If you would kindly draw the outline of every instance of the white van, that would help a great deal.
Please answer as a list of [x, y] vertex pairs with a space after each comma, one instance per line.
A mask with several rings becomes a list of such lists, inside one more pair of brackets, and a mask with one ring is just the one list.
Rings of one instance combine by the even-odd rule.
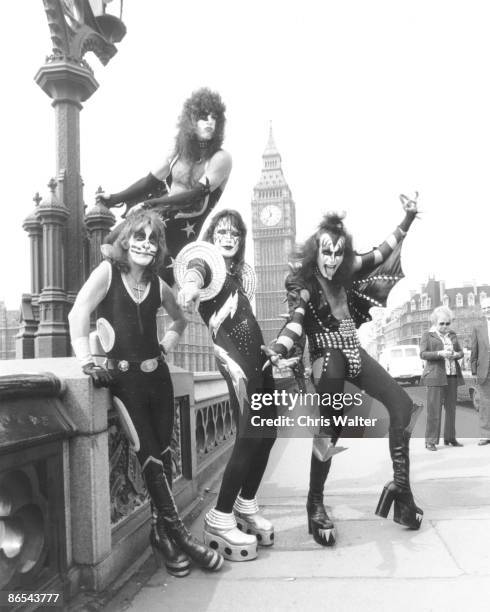
[[420, 357], [419, 345], [398, 345], [387, 348], [382, 351], [378, 362], [387, 370], [394, 379], [400, 382], [406, 382], [414, 384], [419, 384], [423, 369], [423, 362]]

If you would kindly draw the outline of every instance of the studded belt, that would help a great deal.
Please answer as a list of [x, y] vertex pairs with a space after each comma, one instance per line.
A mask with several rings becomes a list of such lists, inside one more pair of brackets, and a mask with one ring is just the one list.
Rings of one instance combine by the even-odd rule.
[[133, 371], [141, 371], [146, 373], [153, 372], [158, 366], [160, 364], [164, 363], [164, 359], [162, 355], [157, 357], [148, 359], [141, 361], [133, 361], [108, 358], [106, 365], [109, 370], [118, 370], [122, 372]]

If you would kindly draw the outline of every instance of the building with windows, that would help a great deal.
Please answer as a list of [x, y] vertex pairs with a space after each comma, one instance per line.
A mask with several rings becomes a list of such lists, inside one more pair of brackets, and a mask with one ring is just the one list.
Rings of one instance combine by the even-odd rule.
[[445, 305], [453, 311], [455, 319], [452, 327], [457, 334], [464, 348], [470, 348], [472, 329], [481, 316], [480, 305], [482, 299], [490, 295], [490, 285], [465, 284], [454, 288], [446, 287], [445, 282], [429, 278], [419, 292], [413, 292], [410, 298], [406, 303], [392, 311], [385, 319], [383, 325], [377, 327], [377, 345], [378, 355], [384, 348], [400, 344], [419, 344], [423, 332], [431, 327], [430, 314], [438, 306]]
[[[209, 331], [198, 313], [190, 315], [186, 315], [188, 322], [187, 326], [175, 350], [170, 353], [167, 358], [168, 362], [191, 372], [208, 372], [217, 370], [214, 354], [214, 350]], [[162, 338], [172, 321], [166, 312], [161, 309], [157, 317], [158, 337]]]
[[0, 302], [0, 359], [15, 359], [16, 355], [15, 344], [15, 339], [20, 327], [20, 312], [17, 310], [7, 310], [4, 302]]
[[285, 296], [284, 279], [288, 272], [289, 257], [294, 247], [296, 232], [296, 223], [295, 206], [290, 189], [283, 174], [281, 157], [276, 147], [271, 126], [267, 144], [262, 156], [263, 162], [260, 178], [253, 191], [252, 205], [252, 233], [254, 244], [254, 259], [257, 278], [256, 305], [256, 316], [263, 333], [266, 344], [273, 340], [284, 323], [284, 319], [279, 316], [287, 310], [284, 301]]

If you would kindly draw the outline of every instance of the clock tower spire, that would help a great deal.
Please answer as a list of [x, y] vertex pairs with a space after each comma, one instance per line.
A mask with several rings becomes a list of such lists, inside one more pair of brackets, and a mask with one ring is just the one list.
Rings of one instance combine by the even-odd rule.
[[282, 160], [274, 139], [271, 121], [268, 139], [262, 158], [263, 162], [260, 178], [253, 190], [252, 207], [252, 234], [254, 242], [254, 258], [257, 277], [256, 314], [263, 333], [265, 342], [268, 343], [275, 338], [284, 321], [278, 316], [285, 311], [284, 299], [285, 295], [284, 279], [288, 271], [289, 256], [294, 247], [296, 229], [295, 206], [291, 192], [282, 171]]

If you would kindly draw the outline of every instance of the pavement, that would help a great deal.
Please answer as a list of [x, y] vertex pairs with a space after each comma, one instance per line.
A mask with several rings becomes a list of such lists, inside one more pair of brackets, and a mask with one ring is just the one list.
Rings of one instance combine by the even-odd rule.
[[[329, 549], [317, 546], [307, 532], [305, 507], [311, 440], [303, 438], [277, 439], [259, 494], [259, 502], [265, 516], [275, 523], [276, 541], [272, 548], [259, 548], [259, 559], [241, 563], [226, 562], [221, 572], [211, 574], [194, 567], [189, 577], [179, 579], [168, 575], [164, 569], [157, 569], [153, 558], [148, 557], [109, 603], [102, 608], [106, 612], [122, 611], [149, 612], [168, 610], [179, 612], [278, 611], [326, 610], [333, 612], [360, 610], [364, 612], [403, 611], [459, 611], [467, 606], [471, 611], [490, 610], [490, 445], [479, 447], [476, 439], [462, 439], [464, 448], [440, 447], [437, 452], [427, 452], [423, 439], [416, 438], [411, 441], [411, 480], [416, 502], [425, 512], [420, 531], [410, 531], [387, 519], [376, 517], [374, 512], [382, 487], [392, 476], [387, 439], [342, 439], [347, 451], [335, 456], [326, 489], [326, 501], [337, 530], [337, 544]], [[219, 486], [219, 481], [208, 494], [206, 507], [191, 527], [196, 536], [201, 537], [205, 510], [213, 505]]]

